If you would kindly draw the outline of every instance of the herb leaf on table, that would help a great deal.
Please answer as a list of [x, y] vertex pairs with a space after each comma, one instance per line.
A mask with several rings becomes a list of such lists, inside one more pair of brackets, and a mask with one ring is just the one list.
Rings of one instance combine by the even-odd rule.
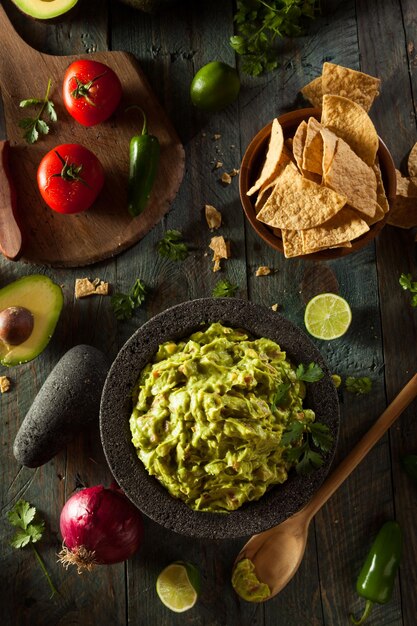
[[277, 39], [299, 36], [303, 33], [302, 18], [306, 17], [313, 19], [317, 11], [318, 0], [237, 0], [237, 10], [234, 17], [236, 25], [237, 34], [230, 39], [230, 44], [237, 54], [242, 55], [242, 68], [244, 72], [253, 76], [257, 76], [267, 71], [275, 69], [279, 64], [276, 47]]
[[136, 279], [128, 294], [120, 293], [114, 294], [111, 298], [111, 305], [116, 319], [121, 320], [126, 320], [131, 319], [135, 309], [143, 303], [146, 297], [147, 291], [147, 287], [140, 279]]
[[31, 118], [30, 117], [24, 118], [19, 121], [19, 125], [24, 131], [24, 137], [27, 142], [31, 144], [35, 143], [38, 140], [40, 133], [45, 135], [49, 133], [49, 126], [45, 120], [41, 118], [41, 117], [45, 110], [51, 122], [57, 122], [57, 116], [54, 104], [49, 98], [52, 82], [49, 78], [46, 93], [43, 99], [31, 98], [20, 101], [19, 105], [21, 108], [36, 107], [40, 107], [37, 115]]
[[36, 557], [48, 582], [52, 593], [51, 597], [58, 592], [53, 583], [42, 559], [34, 544], [42, 538], [45, 527], [45, 521], [36, 519], [36, 508], [32, 506], [25, 500], [19, 500], [7, 514], [8, 519], [11, 525], [15, 527], [16, 531], [11, 541], [11, 545], [15, 548], [20, 549], [30, 544], [34, 551]]
[[345, 387], [346, 391], [359, 395], [366, 394], [370, 392], [372, 388], [372, 380], [368, 377], [357, 377], [347, 376], [345, 383]]
[[217, 282], [212, 292], [212, 296], [216, 298], [219, 297], [233, 297], [238, 289], [238, 287], [230, 282], [226, 279]]
[[181, 232], [177, 230], [167, 230], [163, 238], [157, 243], [157, 249], [160, 255], [175, 261], [183, 261], [188, 255], [188, 246], [183, 240], [183, 236]]
[[402, 273], [399, 279], [399, 282], [403, 289], [409, 291], [411, 296], [411, 306], [416, 308], [417, 304], [417, 281], [413, 281], [411, 274], [406, 274]]

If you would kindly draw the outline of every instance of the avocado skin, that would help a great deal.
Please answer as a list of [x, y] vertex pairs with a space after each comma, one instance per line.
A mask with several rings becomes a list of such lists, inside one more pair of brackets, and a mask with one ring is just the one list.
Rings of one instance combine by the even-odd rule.
[[24, 419], [14, 441], [13, 452], [16, 459], [20, 464], [30, 468], [38, 467], [46, 463], [62, 449], [87, 425], [98, 419], [102, 389], [109, 369], [109, 364], [106, 357], [100, 350], [88, 345], [77, 345], [64, 354], [46, 379]]
[[125, 4], [136, 9], [149, 13], [153, 13], [161, 9], [165, 6], [169, 6], [173, 4], [176, 0], [120, 0]]

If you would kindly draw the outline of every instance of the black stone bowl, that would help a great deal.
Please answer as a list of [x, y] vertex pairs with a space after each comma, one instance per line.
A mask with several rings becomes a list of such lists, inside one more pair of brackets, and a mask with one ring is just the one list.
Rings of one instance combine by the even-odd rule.
[[[138, 329], [120, 350], [108, 374], [102, 395], [100, 415], [101, 438], [108, 463], [117, 482], [136, 506], [145, 514], [168, 529], [190, 536], [214, 538], [233, 538], [259, 533], [285, 520], [307, 503], [324, 479], [330, 467], [336, 447], [339, 423], [339, 410], [337, 394], [328, 369], [320, 353], [304, 332], [277, 313], [267, 308], [237, 299], [225, 298], [217, 299], [207, 298], [182, 303], [155, 316]], [[179, 499], [172, 497], [158, 481], [147, 473], [131, 442], [129, 419], [132, 409], [131, 392], [143, 367], [151, 360], [162, 342], [187, 337], [202, 326], [215, 321], [237, 328], [243, 328], [255, 337], [267, 337], [277, 342], [294, 364], [318, 362], [326, 375], [318, 382], [308, 385], [305, 406], [315, 410], [317, 420], [328, 425], [334, 436], [333, 448], [326, 456], [323, 466], [307, 475], [297, 475], [293, 470], [285, 483], [274, 487], [257, 501], [246, 504], [236, 511], [228, 513], [210, 513], [194, 511]]]

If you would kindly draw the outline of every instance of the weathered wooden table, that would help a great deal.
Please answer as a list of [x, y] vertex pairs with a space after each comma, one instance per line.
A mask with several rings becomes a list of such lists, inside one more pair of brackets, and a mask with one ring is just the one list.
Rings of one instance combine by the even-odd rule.
[[[336, 289], [352, 304], [353, 324], [343, 339], [317, 343], [332, 370], [344, 375], [368, 375], [374, 380], [371, 394], [359, 397], [341, 393], [341, 429], [336, 462], [344, 456], [417, 369], [417, 314], [397, 282], [402, 271], [417, 275], [415, 233], [386, 226], [376, 242], [349, 257], [330, 263], [286, 259], [265, 246], [244, 220], [238, 195], [237, 177], [225, 188], [212, 164], [219, 159], [227, 171], [239, 167], [241, 156], [252, 136], [277, 114], [298, 106], [298, 89], [321, 71], [325, 59], [380, 76], [384, 88], [370, 114], [399, 167], [404, 166], [406, 156], [417, 138], [417, 8], [415, 0], [323, 0], [321, 16], [309, 26], [308, 36], [282, 44], [282, 68], [257, 80], [242, 75], [243, 88], [238, 102], [219, 114], [206, 116], [193, 109], [187, 91], [197, 68], [214, 59], [236, 63], [228, 40], [233, 31], [233, 4], [232, 0], [185, 2], [158, 17], [148, 17], [114, 1], [88, 0], [74, 21], [49, 26], [27, 20], [4, 0], [4, 5], [18, 33], [36, 49], [55, 54], [87, 54], [93, 50], [130, 50], [137, 58], [186, 147], [186, 175], [170, 214], [138, 244], [114, 259], [80, 270], [57, 270], [1, 260], [0, 285], [27, 274], [41, 271], [63, 286], [66, 303], [57, 330], [47, 350], [33, 362], [0, 373], [10, 375], [14, 388], [1, 397], [1, 513], [0, 622], [6, 626], [70, 625], [97, 626], [193, 624], [211, 626], [277, 625], [281, 626], [346, 625], [350, 611], [359, 612], [364, 604], [355, 595], [355, 580], [373, 537], [384, 520], [397, 518], [404, 531], [405, 554], [391, 603], [376, 608], [368, 624], [413, 626], [417, 623], [417, 532], [415, 520], [417, 489], [400, 469], [400, 456], [417, 450], [416, 405], [411, 406], [315, 519], [310, 531], [306, 555], [297, 575], [279, 597], [261, 606], [239, 601], [230, 584], [231, 565], [244, 540], [224, 541], [193, 540], [167, 531], [146, 519], [146, 539], [139, 553], [125, 564], [98, 568], [90, 575], [78, 576], [75, 570], [66, 572], [55, 560], [60, 544], [58, 521], [62, 504], [79, 487], [111, 481], [96, 428], [83, 435], [46, 465], [34, 471], [17, 465], [11, 449], [17, 430], [37, 391], [60, 356], [73, 345], [86, 342], [102, 349], [112, 358], [131, 333], [153, 314], [187, 299], [210, 295], [219, 275], [213, 274], [208, 248], [210, 236], [202, 210], [206, 203], [215, 205], [224, 215], [223, 233], [232, 243], [233, 256], [221, 274], [239, 286], [238, 296], [268, 306], [278, 302], [284, 315], [302, 327], [305, 302], [314, 292]], [[62, 595], [50, 601], [47, 584], [30, 550], [15, 551], [9, 544], [12, 531], [5, 514], [21, 496], [35, 505], [47, 520], [47, 534], [39, 549]], [[195, 608], [182, 615], [171, 613], [159, 602], [154, 588], [157, 575], [165, 565], [180, 558], [196, 563], [203, 576], [203, 592]], [[150, 297], [130, 322], [116, 323], [108, 298], [73, 299], [74, 278], [84, 275], [108, 280], [116, 290], [127, 291], [137, 276], [153, 288]], [[158, 257], [154, 247], [166, 228], [179, 228], [193, 249], [186, 261], [178, 263]], [[269, 265], [275, 270], [269, 277], [254, 277], [258, 265]]]

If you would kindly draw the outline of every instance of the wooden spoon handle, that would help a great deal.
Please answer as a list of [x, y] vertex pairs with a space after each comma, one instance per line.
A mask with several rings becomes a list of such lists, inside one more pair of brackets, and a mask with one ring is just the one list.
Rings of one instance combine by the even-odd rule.
[[22, 246], [22, 237], [20, 229], [16, 219], [16, 196], [14, 187], [8, 162], [9, 145], [9, 141], [0, 141], [0, 251], [4, 256], [10, 260], [17, 260], [20, 254]]
[[333, 494], [363, 459], [371, 449], [390, 427], [417, 395], [417, 374], [415, 374], [385, 410], [373, 425], [336, 469], [322, 485], [304, 509], [310, 520]]

